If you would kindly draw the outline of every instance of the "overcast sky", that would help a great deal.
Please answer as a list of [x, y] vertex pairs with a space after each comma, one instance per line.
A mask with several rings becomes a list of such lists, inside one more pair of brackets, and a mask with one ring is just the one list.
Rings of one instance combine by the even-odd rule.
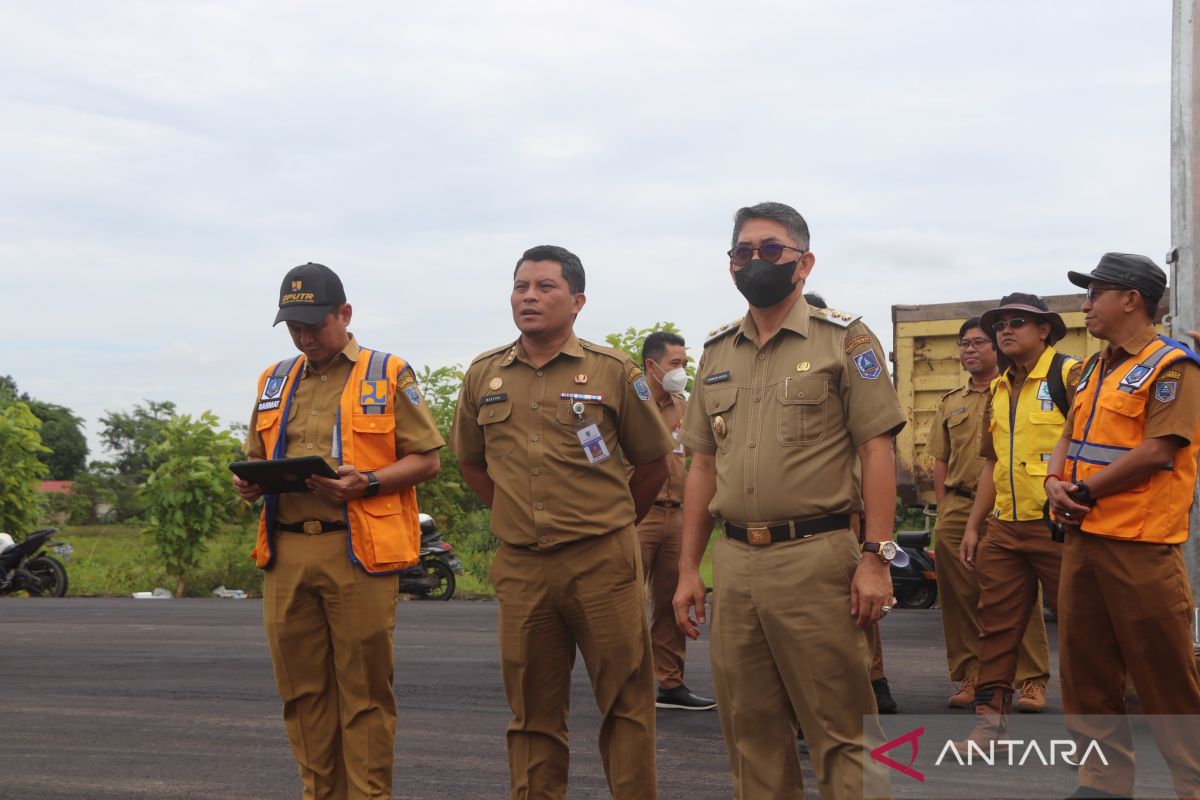
[[580, 255], [588, 274], [588, 301], [576, 328], [586, 338], [669, 319], [680, 325], [696, 358], [707, 331], [746, 309], [726, 271], [732, 212], [766, 199], [791, 203], [809, 219], [817, 262], [808, 286], [865, 320], [890, 345], [890, 305], [997, 297], [1009, 291], [1067, 293], [1066, 269], [1090, 269], [1107, 250], [1145, 253], [1160, 263], [1169, 247], [1170, 2], [990, 2], [927, 0], [884, 2], [465, 2], [9, 2], [0, 6], [0, 369], [36, 398], [70, 407], [86, 419], [96, 459], [100, 415], [149, 399], [174, 401], [184, 413], [211, 409], [227, 422], [248, 418], [260, 369], [294, 352], [284, 327], [271, 328], [280, 280], [289, 267], [311, 260], [328, 264], [344, 279], [359, 341], [424, 365], [466, 364], [478, 352], [516, 338], [507, 301], [514, 261], [531, 244], [560, 243]]

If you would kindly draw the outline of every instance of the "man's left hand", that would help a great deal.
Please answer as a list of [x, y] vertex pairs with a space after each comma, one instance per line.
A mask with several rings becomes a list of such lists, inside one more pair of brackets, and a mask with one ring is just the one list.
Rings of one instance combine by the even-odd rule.
[[339, 478], [333, 479], [314, 475], [307, 478], [306, 483], [308, 487], [327, 500], [338, 503], [343, 503], [362, 497], [368, 488], [368, 479], [352, 465], [343, 465], [336, 468]]
[[856, 624], [861, 628], [866, 628], [884, 616], [883, 606], [891, 604], [893, 596], [890, 567], [873, 554], [868, 553], [863, 555], [854, 575], [851, 588], [851, 614], [856, 617]]

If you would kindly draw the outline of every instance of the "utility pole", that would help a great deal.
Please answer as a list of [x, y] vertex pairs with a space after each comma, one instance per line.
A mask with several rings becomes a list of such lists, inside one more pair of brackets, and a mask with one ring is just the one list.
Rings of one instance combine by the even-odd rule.
[[[1200, 177], [1197, 173], [1200, 155], [1196, 133], [1200, 80], [1197, 70], [1196, 54], [1199, 49], [1195, 16], [1200, 0], [1173, 0], [1171, 135], [1171, 248], [1166, 259], [1171, 270], [1171, 336], [1186, 340], [1188, 330], [1200, 330], [1200, 281], [1197, 276], [1196, 234], [1200, 227]], [[1200, 598], [1200, 505], [1194, 499], [1190, 521], [1190, 536], [1185, 546], [1185, 554], [1194, 598]], [[1193, 644], [1200, 655], [1200, 608], [1193, 608]]]

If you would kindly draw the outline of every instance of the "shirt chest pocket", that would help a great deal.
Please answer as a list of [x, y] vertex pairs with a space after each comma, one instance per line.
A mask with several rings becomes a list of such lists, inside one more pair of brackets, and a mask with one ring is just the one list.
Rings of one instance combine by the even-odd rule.
[[487, 458], [503, 458], [512, 452], [516, 445], [516, 438], [511, 418], [512, 412], [512, 401], [499, 402], [479, 406], [477, 422], [483, 432]]
[[1095, 442], [1097, 430], [1103, 432], [1103, 442], [1123, 447], [1135, 447], [1143, 440], [1144, 428], [1144, 414], [1147, 400], [1146, 396], [1117, 391], [1103, 393], [1098, 400], [1100, 412], [1092, 423], [1093, 431], [1089, 438]]
[[949, 440], [952, 445], [952, 450], [957, 451], [971, 439], [977, 435], [979, 431], [978, 426], [972, 426], [967, 423], [970, 415], [963, 409], [947, 417], [945, 423]]
[[781, 444], [788, 446], [808, 445], [818, 443], [825, 437], [828, 395], [828, 382], [823, 378], [790, 379], [779, 385], [776, 391], [778, 415], [778, 438]]
[[354, 414], [351, 419], [351, 427], [354, 438], [352, 453], [343, 445], [343, 463], [353, 463], [358, 470], [371, 470], [383, 468], [396, 461], [395, 434], [395, 418], [391, 413], [375, 415]]
[[704, 395], [705, 411], [709, 417], [712, 432], [720, 453], [728, 453], [737, 432], [738, 422], [736, 418], [737, 406], [737, 387], [729, 386], [717, 389], [706, 389]]

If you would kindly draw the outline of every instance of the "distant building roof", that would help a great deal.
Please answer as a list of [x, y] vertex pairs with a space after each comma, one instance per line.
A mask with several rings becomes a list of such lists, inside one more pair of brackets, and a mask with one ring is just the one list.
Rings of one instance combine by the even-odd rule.
[[74, 481], [64, 480], [66, 481], [42, 481], [39, 488], [42, 493], [64, 493], [68, 494], [73, 493], [73, 489]]

